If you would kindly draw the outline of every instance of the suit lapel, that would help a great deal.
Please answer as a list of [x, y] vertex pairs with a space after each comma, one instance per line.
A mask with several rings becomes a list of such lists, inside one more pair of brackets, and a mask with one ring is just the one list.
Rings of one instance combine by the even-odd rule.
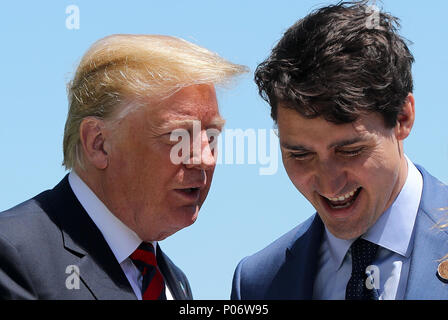
[[73, 254], [79, 257], [79, 263], [80, 279], [89, 289], [96, 299], [137, 299], [125, 275], [112, 252], [101, 233], [79, 202], [70, 187], [68, 181], [68, 175], [50, 192], [51, 218], [56, 220], [62, 232], [64, 247]]
[[436, 222], [428, 217], [424, 211], [419, 210], [416, 221], [415, 230], [414, 247], [411, 255], [411, 259], [407, 286], [405, 295], [405, 299], [415, 300], [416, 299], [448, 299], [448, 285], [440, 280], [437, 275], [437, 268], [441, 258], [445, 256], [448, 252], [448, 235], [444, 231], [439, 231], [434, 227]]
[[157, 243], [157, 262], [160, 269], [174, 299], [177, 300], [185, 300], [191, 299], [191, 293], [189, 293], [189, 289], [187, 285], [183, 283], [183, 279], [181, 279], [177, 276], [172, 267], [172, 263], [169, 259], [163, 252]]
[[308, 228], [304, 227], [306, 231], [297, 235], [295, 239], [287, 249], [285, 253], [285, 261], [275, 277], [269, 290], [269, 295], [268, 299], [276, 299], [311, 300], [313, 295], [313, 288], [318, 259], [318, 254], [321, 242], [322, 235], [324, 230], [322, 221], [316, 213], [313, 220], [310, 219], [311, 223]]
[[[448, 285], [440, 280], [437, 275], [437, 267], [441, 260], [448, 252], [448, 234], [446, 230], [438, 230], [437, 226], [448, 213], [440, 208], [446, 208], [448, 205], [448, 188], [422, 168], [417, 166], [423, 176], [423, 188], [421, 201], [415, 224], [414, 231], [413, 250], [411, 254], [411, 260], [407, 286], [405, 295], [405, 299], [448, 299]], [[421, 288], [428, 288], [427, 290]]]

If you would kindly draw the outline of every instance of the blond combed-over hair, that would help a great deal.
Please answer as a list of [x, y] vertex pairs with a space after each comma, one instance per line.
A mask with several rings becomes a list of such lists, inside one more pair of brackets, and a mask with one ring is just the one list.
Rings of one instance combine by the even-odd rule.
[[187, 86], [198, 84], [226, 85], [234, 77], [248, 71], [245, 66], [231, 63], [211, 51], [182, 39], [170, 36], [154, 35], [134, 35], [119, 34], [106, 37], [95, 42], [81, 59], [73, 79], [67, 84], [69, 108], [67, 120], [65, 126], [63, 142], [64, 166], [68, 169], [79, 167], [84, 169], [82, 149], [79, 130], [82, 119], [91, 116], [106, 120], [125, 101], [152, 98], [164, 98]]

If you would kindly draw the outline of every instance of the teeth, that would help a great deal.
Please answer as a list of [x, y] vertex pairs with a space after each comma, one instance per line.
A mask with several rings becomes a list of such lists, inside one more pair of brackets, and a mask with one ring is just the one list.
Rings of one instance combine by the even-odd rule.
[[337, 197], [331, 198], [333, 197], [328, 197], [326, 198], [330, 200], [331, 201], [343, 201], [350, 198], [351, 197], [355, 194], [359, 187], [354, 190], [344, 195]]

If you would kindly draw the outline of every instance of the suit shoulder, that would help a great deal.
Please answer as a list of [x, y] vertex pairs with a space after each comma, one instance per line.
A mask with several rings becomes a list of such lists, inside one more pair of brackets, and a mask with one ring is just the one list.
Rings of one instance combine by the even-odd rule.
[[38, 217], [38, 215], [42, 214], [46, 210], [42, 206], [42, 199], [45, 199], [49, 192], [49, 189], [39, 194], [34, 197], [12, 207], [4, 211], [0, 212], [0, 223], [8, 223], [8, 221], [18, 222], [24, 220], [30, 219]]
[[42, 200], [46, 198], [48, 191], [45, 191], [33, 198], [25, 201], [11, 208], [0, 213], [0, 232], [2, 236], [13, 244], [22, 240], [25, 240], [32, 243], [37, 238], [48, 236], [47, 231], [48, 233], [49, 226], [54, 225], [47, 213], [47, 209], [45, 207], [45, 201]]
[[433, 176], [422, 167], [418, 165], [416, 166], [421, 173], [423, 178], [423, 188], [421, 198], [420, 208], [433, 220], [436, 222], [440, 222], [439, 220], [446, 217], [446, 209], [448, 206], [448, 186]]
[[240, 261], [235, 271], [233, 281], [231, 299], [264, 299], [272, 294], [270, 286], [274, 282], [280, 271], [297, 246], [301, 247], [301, 243], [308, 243], [309, 235], [318, 231], [314, 226], [320, 225], [320, 220], [316, 219], [317, 215], [316, 213], [302, 223], [283, 235], [266, 247], [252, 255], [247, 257]]

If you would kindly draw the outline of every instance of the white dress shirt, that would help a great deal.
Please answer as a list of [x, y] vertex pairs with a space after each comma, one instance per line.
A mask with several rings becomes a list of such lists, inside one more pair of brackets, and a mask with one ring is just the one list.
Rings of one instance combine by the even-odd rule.
[[[137, 234], [128, 227], [112, 213], [76, 173], [75, 171], [70, 171], [68, 179], [71, 187], [75, 195], [83, 207], [100, 231], [108, 244], [121, 267], [138, 299], [142, 299], [141, 289], [142, 281], [142, 277], [141, 273], [129, 257], [135, 251], [142, 241]], [[168, 287], [165, 288], [167, 300], [174, 300]], [[152, 243], [155, 249], [158, 242], [155, 241]]]
[[[423, 188], [423, 179], [421, 174], [411, 161], [406, 156], [408, 167], [408, 174], [404, 186], [390, 208], [383, 213], [377, 221], [362, 237], [369, 241], [379, 245], [377, 256], [372, 264], [378, 267], [379, 277], [375, 279], [379, 285], [378, 291], [380, 300], [400, 300], [404, 299], [410, 263], [410, 255], [413, 245], [413, 230]], [[337, 238], [325, 228], [323, 239], [319, 252], [318, 268], [314, 285], [313, 298], [322, 300], [331, 299], [341, 300], [345, 299], [346, 286], [351, 276], [352, 261], [349, 249], [355, 239], [345, 240]]]

